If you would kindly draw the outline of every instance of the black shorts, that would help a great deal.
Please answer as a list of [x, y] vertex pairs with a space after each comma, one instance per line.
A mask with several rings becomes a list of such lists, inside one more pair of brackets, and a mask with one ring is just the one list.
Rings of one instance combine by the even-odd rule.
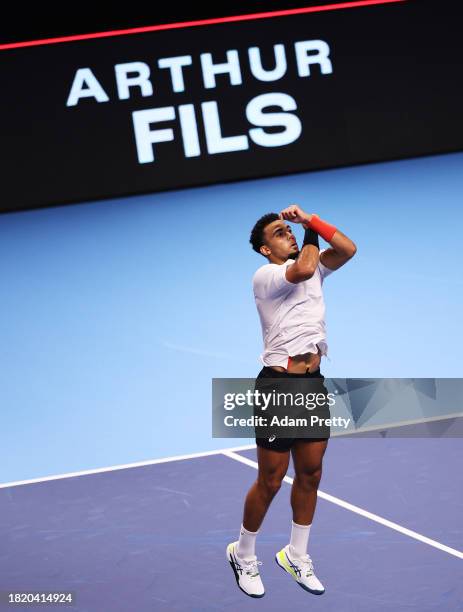
[[[299, 438], [284, 438], [273, 435], [270, 437], [255, 437], [256, 445], [260, 447], [281, 452], [289, 451], [297, 440], [302, 440], [306, 442], [320, 441], [329, 439], [329, 433], [326, 437], [319, 437], [311, 438], [307, 437]], [[321, 388], [327, 393], [326, 387], [323, 386], [324, 377], [321, 373], [319, 367], [316, 371], [299, 374], [277, 371], [270, 367], [264, 366], [257, 376], [257, 379], [268, 378], [305, 379], [309, 378], [320, 379]]]

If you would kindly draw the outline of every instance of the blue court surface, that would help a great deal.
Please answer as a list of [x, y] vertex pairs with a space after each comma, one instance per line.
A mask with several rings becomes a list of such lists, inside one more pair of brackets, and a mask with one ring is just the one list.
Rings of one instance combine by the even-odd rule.
[[[326, 591], [321, 597], [306, 592], [275, 564], [274, 556], [289, 540], [291, 471], [269, 510], [256, 543], [266, 597], [254, 601], [239, 590], [226, 557], [226, 545], [238, 538], [245, 495], [256, 477], [256, 448], [220, 449], [254, 441], [211, 438], [211, 379], [256, 376], [262, 340], [250, 282], [255, 271], [264, 262], [248, 245], [249, 230], [261, 215], [295, 202], [319, 212], [353, 238], [359, 248], [354, 261], [328, 277], [324, 285], [331, 357], [322, 370], [325, 377], [461, 377], [463, 258], [457, 235], [463, 222], [463, 152], [446, 155], [221, 184], [2, 216], [0, 246], [2, 359], [0, 454], [0, 597], [0, 610], [74, 610], [88, 612], [322, 611], [357, 612], [463, 610], [463, 420], [454, 416], [462, 407], [455, 400], [433, 425], [410, 423], [392, 436], [331, 438], [308, 549]], [[7, 605], [5, 593], [18, 592], [73, 592], [76, 600], [72, 605]], [[437, 215], [457, 231], [440, 231]], [[387, 421], [402, 421], [391, 408]]]
[[[225, 555], [226, 544], [237, 539], [245, 494], [256, 477], [256, 448], [251, 447], [157, 460], [146, 464], [113, 468], [80, 475], [67, 475], [36, 482], [1, 486], [1, 545], [0, 554], [1, 591], [73, 591], [75, 604], [63, 606], [40, 605], [41, 610], [69, 609], [81, 612], [124, 611], [202, 612], [246, 610], [280, 611], [304, 609], [347, 612], [463, 610], [463, 475], [463, 446], [460, 438], [331, 438], [325, 457], [323, 477], [308, 548], [326, 591], [321, 597], [305, 592], [275, 564], [274, 554], [288, 542], [292, 517], [289, 502], [292, 468], [269, 510], [257, 539], [257, 553], [266, 593], [264, 599], [254, 600], [240, 592]], [[31, 606], [3, 605], [2, 609], [31, 610]]]

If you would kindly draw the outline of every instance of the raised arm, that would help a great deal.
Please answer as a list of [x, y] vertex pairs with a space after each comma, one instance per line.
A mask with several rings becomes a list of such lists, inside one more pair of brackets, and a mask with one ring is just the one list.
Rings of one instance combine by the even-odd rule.
[[[286, 268], [286, 278], [289, 282], [298, 283], [308, 279], [312, 277], [318, 265], [319, 257], [318, 235], [313, 231], [309, 236], [307, 231], [304, 242], [295, 263]], [[296, 205], [292, 205], [279, 213], [280, 218], [296, 223], [307, 224], [311, 221], [312, 215], [306, 213]]]
[[[310, 228], [323, 237], [331, 246], [323, 252], [320, 258], [321, 263], [331, 270], [337, 270], [353, 257], [357, 250], [355, 243], [337, 228], [318, 217], [318, 215], [305, 213], [301, 208], [296, 205], [292, 205], [282, 211], [283, 218], [297, 223], [301, 223], [305, 228]], [[287, 269], [289, 270], [294, 266], [291, 266]], [[309, 248], [305, 246], [303, 250]]]
[[332, 270], [336, 270], [346, 263], [355, 255], [357, 248], [353, 241], [344, 234], [337, 228], [322, 220], [316, 215], [312, 215], [312, 218], [308, 224], [311, 228], [324, 238], [332, 247], [325, 250], [320, 258], [322, 264]]
[[330, 242], [329, 243], [332, 247], [325, 250], [320, 257], [321, 263], [331, 270], [337, 270], [346, 263], [355, 255], [357, 248], [353, 241], [350, 239], [337, 228]]

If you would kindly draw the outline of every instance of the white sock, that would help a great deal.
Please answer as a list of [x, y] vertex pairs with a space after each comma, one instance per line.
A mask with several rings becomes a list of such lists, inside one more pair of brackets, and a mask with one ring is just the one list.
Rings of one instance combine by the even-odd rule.
[[290, 545], [292, 548], [292, 550], [296, 556], [304, 556], [307, 552], [310, 529], [311, 525], [300, 525], [292, 521], [291, 537], [290, 541]]
[[253, 532], [246, 530], [242, 523], [240, 530], [240, 534], [236, 552], [241, 559], [247, 558], [255, 555], [255, 542], [258, 531]]

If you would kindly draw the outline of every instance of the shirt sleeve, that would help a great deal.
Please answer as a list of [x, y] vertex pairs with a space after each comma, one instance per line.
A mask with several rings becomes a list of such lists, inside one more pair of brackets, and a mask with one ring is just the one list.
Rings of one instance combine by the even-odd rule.
[[[320, 273], [322, 279], [323, 279], [334, 271], [328, 268], [322, 263], [320, 259], [319, 260], [318, 266]], [[319, 255], [320, 255], [325, 251], [328, 249], [321, 249]]]
[[296, 285], [287, 280], [285, 275], [286, 273], [287, 265], [272, 264], [268, 264], [261, 267], [255, 274], [253, 283], [254, 293], [257, 297], [264, 298], [275, 298], [284, 295], [293, 289]]

